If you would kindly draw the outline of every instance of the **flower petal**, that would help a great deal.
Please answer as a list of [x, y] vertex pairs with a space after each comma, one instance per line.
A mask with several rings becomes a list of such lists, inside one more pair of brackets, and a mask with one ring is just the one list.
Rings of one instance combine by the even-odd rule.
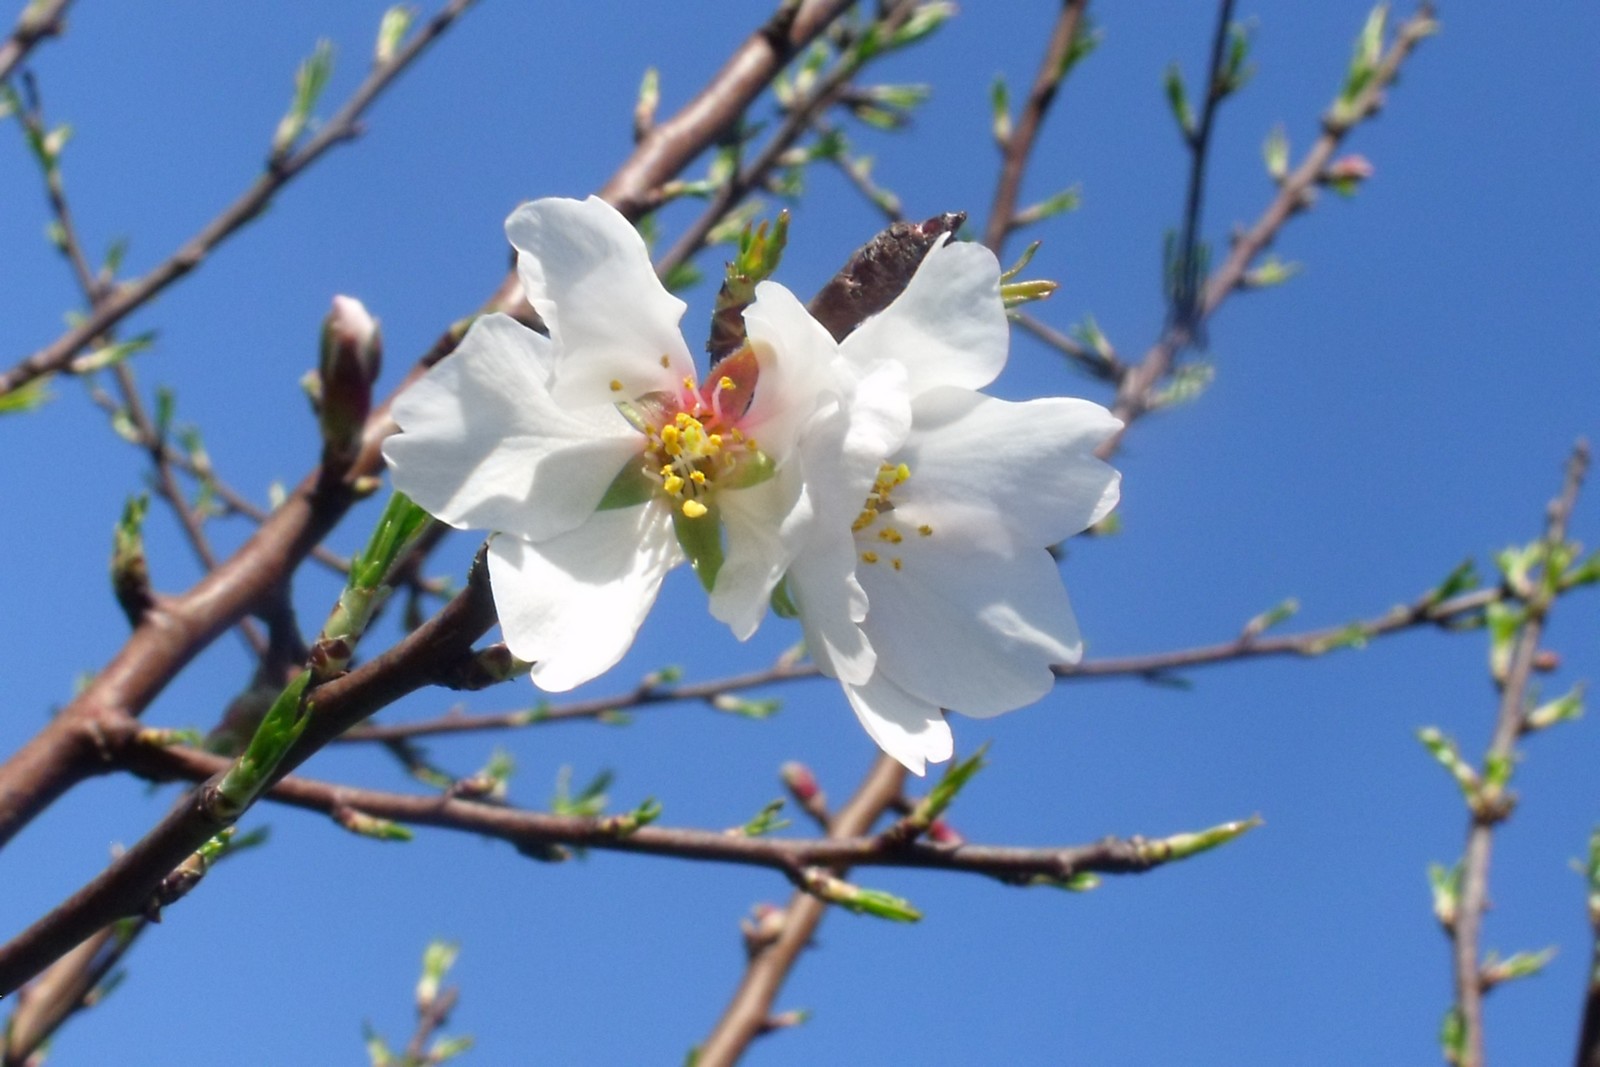
[[506, 222], [506, 233], [518, 252], [518, 272], [528, 299], [549, 329], [559, 354], [560, 374], [554, 389], [559, 400], [604, 394], [615, 380], [627, 398], [675, 387], [695, 370], [678, 326], [686, 305], [663, 288], [654, 272], [646, 246], [632, 225], [604, 201], [591, 197], [583, 201], [555, 198], [541, 199], [520, 206]]
[[577, 530], [538, 544], [501, 534], [490, 541], [489, 560], [491, 586], [505, 641], [514, 656], [534, 663], [531, 673], [534, 683], [549, 691], [566, 691], [605, 672], [622, 658], [654, 601], [665, 573], [684, 559], [665, 511], [657, 505], [597, 512]]
[[715, 618], [729, 625], [738, 640], [747, 640], [759, 626], [772, 592], [790, 563], [791, 553], [781, 534], [782, 524], [798, 506], [804, 506], [799, 479], [791, 470], [753, 486], [736, 490], [718, 490], [717, 500], [727, 540], [726, 554], [710, 596], [710, 611]]
[[547, 389], [550, 342], [503, 314], [484, 316], [473, 325], [454, 354], [402, 392], [391, 412], [403, 432], [387, 439], [382, 448], [396, 486], [439, 519], [456, 527], [499, 530], [537, 541], [571, 530], [586, 520], [623, 464], [642, 450], [643, 439], [610, 404], [571, 410], [556, 404]]
[[814, 657], [826, 672], [846, 683], [861, 684], [868, 679], [875, 657], [859, 627], [868, 610], [865, 594], [856, 578], [856, 547], [851, 525], [859, 513], [883, 461], [903, 438], [909, 425], [910, 408], [904, 389], [904, 369], [897, 362], [878, 363], [865, 378], [854, 384], [846, 401], [822, 407], [800, 435], [799, 461], [812, 507], [796, 514], [785, 530], [785, 538], [793, 547], [790, 588]]
[[845, 692], [858, 719], [880, 749], [918, 776], [924, 776], [927, 762], [938, 763], [949, 759], [953, 753], [952, 733], [939, 707], [911, 695], [881, 674], [875, 674], [864, 686], [845, 685]]
[[866, 363], [881, 359], [894, 359], [906, 364], [912, 396], [940, 384], [977, 389], [994, 380], [1006, 362], [1010, 329], [999, 290], [999, 266], [991, 251], [972, 242], [949, 242], [932, 247], [905, 290], [886, 310], [866, 321], [845, 339], [840, 348], [853, 362]]
[[962, 389], [942, 388], [923, 393], [913, 401], [913, 432], [895, 459], [906, 462], [913, 474], [896, 496], [948, 514], [976, 508], [989, 521], [1005, 527], [1021, 545], [1047, 546], [1075, 534], [1103, 518], [1119, 500], [1119, 472], [1093, 454], [1096, 447], [1122, 427], [1120, 421], [1099, 404], [1073, 398], [1043, 398], [1016, 404]]
[[838, 349], [832, 338], [788, 289], [772, 281], [757, 284], [753, 301], [744, 314], [747, 333], [758, 362], [759, 372], [753, 401], [742, 422], [757, 437], [763, 449], [780, 462], [793, 447], [801, 428], [814, 412], [822, 393], [841, 389]]
[[[931, 537], [912, 535], [891, 549], [903, 566], [893, 568], [886, 548], [877, 563], [860, 565], [856, 573], [871, 606], [863, 628], [877, 655], [877, 670], [913, 695], [953, 711], [980, 717], [1002, 713], [1035, 701], [1049, 692], [1055, 682], [1050, 664], [1078, 661], [1082, 648], [1078, 628], [1053, 559], [1044, 550], [1030, 547], [1013, 552], [993, 525], [966, 532], [933, 517]], [[916, 522], [928, 516], [914, 513], [906, 521]]]

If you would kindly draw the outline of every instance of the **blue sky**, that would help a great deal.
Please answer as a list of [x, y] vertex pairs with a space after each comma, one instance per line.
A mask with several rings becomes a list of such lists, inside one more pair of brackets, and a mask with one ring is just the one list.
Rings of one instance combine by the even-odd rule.
[[[804, 1028], [762, 1040], [749, 1063], [1429, 1063], [1450, 993], [1446, 944], [1430, 915], [1425, 867], [1459, 853], [1466, 818], [1457, 792], [1412, 736], [1433, 723], [1480, 752], [1494, 714], [1481, 634], [1414, 633], [1320, 660], [1245, 664], [1194, 673], [1189, 691], [1117, 681], [1067, 683], [1039, 705], [993, 721], [954, 720], [959, 752], [989, 740], [991, 762], [952, 814], [970, 840], [1044, 844], [1187, 830], [1260, 813], [1267, 825], [1224, 851], [1077, 896], [914, 872], [860, 871], [858, 881], [908, 896], [928, 917], [916, 928], [833, 914], [779, 1001], [815, 1012]], [[1574, 437], [1600, 431], [1593, 175], [1600, 166], [1594, 69], [1600, 10], [1567, 1], [1540, 10], [1444, 5], [1442, 35], [1422, 46], [1380, 118], [1348, 143], [1377, 166], [1354, 202], [1326, 195], [1276, 246], [1306, 269], [1284, 288], [1232, 299], [1210, 326], [1216, 381], [1196, 403], [1141, 421], [1124, 449], [1123, 533], [1072, 547], [1065, 572], [1093, 657], [1222, 641], [1286, 595], [1300, 598], [1304, 627], [1375, 615], [1433, 585], [1460, 560], [1533, 537]], [[403, 1042], [418, 959], [430, 937], [460, 940], [458, 1030], [477, 1035], [473, 1063], [676, 1063], [715, 1021], [742, 967], [737, 921], [757, 901], [786, 899], [788, 884], [769, 872], [614, 856], [544, 867], [499, 846], [430, 831], [404, 846], [354, 839], [324, 819], [263, 806], [245, 825], [272, 825], [272, 843], [221, 868], [137, 948], [124, 986], [60, 1037], [53, 1062], [159, 1064], [183, 1054], [236, 1063], [358, 1061], [362, 1019]], [[664, 112], [684, 102], [767, 12], [756, 3], [534, 5], [484, 2], [373, 110], [365, 139], [329, 157], [198, 272], [133, 321], [160, 336], [136, 366], [147, 388], [169, 383], [226, 479], [261, 499], [315, 462], [315, 425], [296, 382], [314, 362], [317, 326], [333, 293], [356, 294], [384, 321], [389, 386], [446, 324], [478, 306], [505, 269], [501, 220], [520, 199], [594, 191], [629, 150], [633, 94], [647, 65], [661, 69]], [[325, 35], [340, 49], [325, 112], [358, 83], [383, 3], [218, 5], [77, 4], [68, 36], [35, 53], [47, 115], [74, 125], [63, 174], [91, 249], [127, 236], [133, 272], [155, 265], [255, 177], [299, 60]], [[1210, 34], [1211, 4], [1104, 8], [1104, 42], [1067, 85], [1041, 140], [1024, 200], [1080, 183], [1083, 207], [1044, 226], [1033, 272], [1063, 283], [1040, 317], [1063, 328], [1092, 313], [1124, 355], [1139, 355], [1161, 328], [1160, 246], [1181, 207], [1185, 162], [1160, 90], [1170, 60], [1196, 79]], [[1, 751], [20, 745], [125, 636], [104, 576], [112, 523], [145, 467], [71, 382], [37, 415], [0, 421], [0, 589]], [[547, 805], [558, 768], [615, 769], [618, 807], [657, 796], [673, 825], [735, 826], [779, 793], [777, 766], [800, 758], [843, 797], [874, 755], [830, 684], [785, 689], [782, 713], [756, 723], [689, 706], [650, 710], [625, 729], [583, 723], [430, 744], [435, 759], [466, 774], [502, 745], [517, 759], [514, 802]], [[1530, 739], [1517, 782], [1524, 803], [1498, 835], [1485, 947], [1561, 950], [1546, 973], [1489, 998], [1489, 1052], [1500, 1062], [1559, 1062], [1570, 1055], [1589, 944], [1575, 859], [1600, 817], [1597, 734], [1591, 721]], [[935, 93], [907, 134], [850, 131], [912, 216], [987, 208], [995, 176], [987, 89], [1000, 71], [1022, 95], [1056, 5], [973, 5], [924, 46], [883, 64], [881, 81], [930, 81]], [[1263, 1], [1238, 8], [1254, 29], [1255, 80], [1221, 115], [1205, 227], [1213, 241], [1256, 216], [1271, 194], [1258, 146], [1280, 120], [1298, 152], [1341, 80], [1363, 4]], [[165, 811], [172, 792], [110, 779], [82, 786], [0, 855], [0, 925], [8, 936], [93, 873]], [[0, 349], [8, 363], [55, 336], [76, 299], [70, 276], [44, 243], [45, 205], [20, 137], [0, 138]], [[668, 662], [701, 679], [766, 662], [798, 635], [775, 621], [748, 647], [708, 624], [691, 578], [679, 574], [627, 661], [588, 692], [619, 692]], [[837, 177], [819, 171], [796, 206], [782, 280], [811, 293], [879, 223]], [[155, 725], [208, 725], [248, 670], [237, 640], [220, 640], [146, 715]], [[1563, 602], [1549, 634], [1564, 663], [1542, 683], [1551, 695], [1597, 672], [1595, 596]], [[1022, 336], [999, 388], [1007, 396], [1106, 394]], [[318, 755], [309, 775], [408, 789], [383, 755], [344, 749]], [[196, 571], [169, 518], [151, 521], [150, 562], [160, 588], [183, 589]], [[295, 585], [302, 620], [320, 618], [335, 589], [309, 567]], [[425, 692], [384, 714], [388, 721], [439, 714], [455, 696]], [[462, 575], [476, 542], [461, 535], [433, 557], [438, 573]], [[519, 682], [470, 699], [482, 711], [532, 703]], [[690, 345], [703, 337], [710, 292], [688, 293]], [[332, 538], [348, 552], [376, 512], [357, 511]], [[1580, 503], [1574, 534], [1595, 542], [1600, 502]], [[237, 546], [247, 529], [224, 521], [214, 539]]]

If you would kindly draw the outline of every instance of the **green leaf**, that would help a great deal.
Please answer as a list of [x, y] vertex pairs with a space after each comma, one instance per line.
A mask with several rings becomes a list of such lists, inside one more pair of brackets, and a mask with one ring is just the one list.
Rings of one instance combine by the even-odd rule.
[[711, 702], [713, 707], [717, 710], [747, 718], [758, 720], [770, 718], [781, 710], [782, 701], [778, 698], [753, 699], [730, 693], [723, 693], [714, 697]]
[[327, 85], [333, 66], [333, 45], [326, 38], [318, 42], [312, 55], [300, 64], [295, 76], [295, 88], [290, 107], [279, 123], [272, 142], [272, 153], [275, 158], [287, 154], [298, 140], [309, 122], [311, 113]]
[[1562, 722], [1573, 721], [1581, 717], [1584, 711], [1584, 685], [1580, 682], [1565, 694], [1536, 708], [1526, 716], [1525, 728], [1530, 731], [1542, 730]]
[[32, 380], [16, 388], [4, 393], [0, 393], [0, 416], [14, 414], [19, 414], [35, 410], [51, 400], [53, 396], [49, 389], [50, 376], [43, 376]]
[[1193, 111], [1189, 101], [1179, 65], [1175, 62], [1168, 66], [1164, 75], [1164, 88], [1169, 108], [1185, 139], [1192, 140], [1195, 135], [1195, 120]]
[[992, 117], [992, 132], [995, 140], [1003, 148], [1008, 144], [1013, 130], [1009, 101], [1009, 89], [1003, 77], [997, 75], [991, 86], [990, 98]]
[[1270, 177], [1276, 182], [1281, 182], [1287, 177], [1288, 171], [1290, 147], [1284, 125], [1280, 123], [1275, 125], [1264, 142], [1262, 150], [1265, 164]]
[[757, 815], [741, 827], [731, 833], [749, 837], [762, 836], [791, 825], [790, 819], [782, 818], [780, 814], [786, 803], [785, 798], [778, 798], [765, 805]]
[[381, 18], [374, 53], [374, 62], [379, 65], [387, 65], [393, 61], [398, 50], [408, 33], [416, 15], [416, 8], [403, 4], [393, 6], [386, 10]]

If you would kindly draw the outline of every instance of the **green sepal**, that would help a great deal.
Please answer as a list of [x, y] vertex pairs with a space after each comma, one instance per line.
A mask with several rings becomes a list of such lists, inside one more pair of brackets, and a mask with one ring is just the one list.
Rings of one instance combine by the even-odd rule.
[[725, 559], [721, 535], [720, 509], [712, 502], [704, 514], [696, 518], [691, 518], [683, 514], [681, 507], [674, 507], [672, 513], [675, 534], [703, 586], [708, 593], [713, 589], [717, 575]]
[[778, 617], [788, 619], [798, 618], [800, 613], [799, 609], [792, 598], [787, 581], [787, 573], [774, 588], [770, 596], [770, 604], [773, 611]]
[[642, 464], [630, 460], [618, 473], [606, 490], [596, 507], [597, 511], [614, 510], [644, 504], [654, 493], [660, 484], [650, 478]]
[[770, 457], [762, 451], [755, 450], [743, 453], [731, 472], [717, 478], [718, 485], [730, 489], [746, 489], [770, 480], [776, 474], [776, 466]]

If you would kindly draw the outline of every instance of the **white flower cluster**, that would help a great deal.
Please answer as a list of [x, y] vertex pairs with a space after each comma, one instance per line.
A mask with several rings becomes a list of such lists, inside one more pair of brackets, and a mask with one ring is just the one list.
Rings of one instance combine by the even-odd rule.
[[770, 603], [798, 616], [814, 661], [841, 684], [863, 726], [883, 750], [917, 774], [953, 753], [943, 709], [987, 717], [1038, 700], [1053, 685], [1052, 664], [1075, 662], [1082, 653], [1078, 629], [1048, 547], [1100, 520], [1118, 501], [1119, 475], [1093, 453], [1121, 424], [1100, 405], [1063, 397], [1013, 403], [982, 394], [1007, 360], [1008, 331], [995, 257], [979, 245], [944, 242], [932, 249], [899, 299], [837, 343], [785, 287], [763, 281], [744, 316], [749, 343], [700, 382], [678, 325], [686, 306], [662, 288], [635, 229], [603, 201], [541, 200], [521, 206], [506, 223], [525, 293], [549, 329], [546, 337], [499, 313], [478, 319], [454, 353], [398, 397], [392, 415], [402, 430], [383, 447], [396, 487], [448, 525], [495, 531], [488, 548], [491, 585], [506, 643], [543, 689], [565, 690], [600, 675], [624, 656], [669, 570], [689, 559], [709, 592], [711, 613], [743, 640], [756, 630]]

